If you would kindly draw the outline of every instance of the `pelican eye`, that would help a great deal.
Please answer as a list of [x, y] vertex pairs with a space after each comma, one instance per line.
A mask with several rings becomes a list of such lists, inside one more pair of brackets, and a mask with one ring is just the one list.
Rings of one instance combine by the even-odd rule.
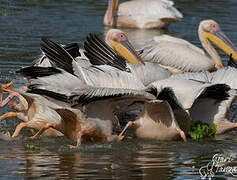
[[119, 35], [118, 33], [118, 38], [123, 41], [124, 40], [126, 40], [127, 39], [125, 35], [121, 33]]
[[219, 28], [216, 24], [212, 24], [211, 27], [212, 32], [213, 31], [217, 31]]

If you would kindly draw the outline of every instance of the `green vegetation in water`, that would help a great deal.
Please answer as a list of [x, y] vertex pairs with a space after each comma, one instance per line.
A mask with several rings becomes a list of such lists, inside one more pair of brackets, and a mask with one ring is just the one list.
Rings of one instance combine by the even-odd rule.
[[28, 144], [26, 145], [25, 146], [25, 150], [30, 151], [40, 151], [40, 147], [38, 146]]
[[1, 14], [0, 12], [1, 16], [7, 16], [8, 15], [7, 12], [2, 12]]
[[216, 125], [214, 124], [212, 124], [210, 128], [207, 123], [204, 123], [200, 121], [195, 121], [191, 123], [191, 127], [189, 132], [188, 133], [192, 139], [193, 140], [197, 140], [195, 141], [201, 140], [207, 137], [211, 137], [215, 135], [216, 131]]

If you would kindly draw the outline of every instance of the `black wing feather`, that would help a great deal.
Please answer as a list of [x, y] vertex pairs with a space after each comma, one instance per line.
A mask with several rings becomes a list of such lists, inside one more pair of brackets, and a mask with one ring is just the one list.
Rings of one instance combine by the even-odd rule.
[[146, 92], [150, 93], [155, 96], [158, 100], [166, 100], [170, 105], [172, 109], [182, 108], [183, 110], [183, 107], [178, 100], [173, 91], [172, 88], [167, 87], [162, 89], [161, 92], [158, 92], [157, 88], [153, 86], [149, 86], [146, 90]]
[[74, 58], [79, 57], [77, 56], [81, 56], [81, 55], [79, 51], [80, 45], [77, 43], [70, 43], [72, 44], [67, 44], [62, 47]]
[[85, 54], [93, 65], [109, 65], [114, 67], [120, 70], [125, 71], [129, 71], [127, 67], [126, 69], [126, 60], [112, 49], [112, 48], [94, 34], [90, 34], [87, 38], [87, 40], [84, 44], [84, 47], [86, 51]]
[[224, 84], [216, 84], [206, 88], [203, 93], [198, 97], [203, 98], [205, 98], [206, 97], [222, 101], [222, 100], [226, 100], [229, 96], [228, 92], [230, 89], [230, 87], [228, 85]]
[[75, 75], [73, 69], [72, 63], [74, 60], [74, 58], [59, 44], [53, 41], [48, 39], [49, 38], [42, 38], [41, 41], [41, 49], [50, 60], [51, 61], [58, 67], [65, 70], [73, 75]]
[[15, 72], [22, 75], [26, 77], [34, 78], [48, 76], [55, 74], [63, 73], [61, 72], [62, 71], [53, 67], [41, 67], [35, 66], [31, 66], [29, 67], [23, 68]]

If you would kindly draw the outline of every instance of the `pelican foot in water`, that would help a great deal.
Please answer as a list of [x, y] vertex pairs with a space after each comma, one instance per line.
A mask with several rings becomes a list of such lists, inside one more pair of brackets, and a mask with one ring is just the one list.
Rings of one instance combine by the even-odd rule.
[[23, 122], [19, 124], [18, 124], [12, 136], [12, 138], [17, 137], [19, 134], [22, 128], [27, 127], [27, 123]]
[[180, 137], [184, 140], [182, 141], [187, 142], [186, 136], [184, 132], [182, 130], [178, 130]]
[[118, 136], [118, 141], [122, 141], [123, 140], [125, 136], [121, 135]]
[[76, 146], [72, 145], [68, 145], [69, 150], [70, 149], [74, 149], [78, 148], [77, 144]]
[[34, 139], [38, 136], [40, 135], [45, 131], [50, 128], [54, 128], [54, 130], [57, 124], [55, 123], [47, 123], [33, 136], [29, 137], [29, 139]]

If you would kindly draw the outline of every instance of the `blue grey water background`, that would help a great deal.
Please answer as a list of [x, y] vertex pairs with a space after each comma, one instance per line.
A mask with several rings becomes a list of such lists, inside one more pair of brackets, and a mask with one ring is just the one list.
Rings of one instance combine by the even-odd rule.
[[[122, 142], [91, 144], [85, 144], [76, 150], [71, 151], [66, 146], [72, 142], [63, 137], [51, 138], [40, 138], [30, 142], [25, 138], [32, 134], [27, 130], [23, 130], [19, 137], [9, 141], [0, 134], [0, 179], [97, 179], [200, 179], [199, 168], [208, 164], [215, 153], [224, 153], [234, 158], [237, 158], [237, 131], [235, 130], [229, 132], [224, 135], [198, 142], [191, 141], [184, 143], [180, 141], [160, 142], [149, 140], [140, 140], [129, 137]], [[40, 37], [48, 37], [62, 43], [77, 42], [82, 43], [90, 32], [98, 33], [102, 38], [107, 30], [103, 25], [103, 16], [107, 6], [107, 0], [0, 0], [0, 83], [5, 83], [13, 79], [17, 86], [25, 84], [25, 80], [16, 76], [14, 71], [24, 66], [30, 65], [31, 61], [40, 54]], [[200, 47], [200, 43], [198, 39], [197, 30], [200, 21], [204, 19], [214, 19], [220, 24], [222, 29], [237, 47], [237, 0], [175, 0], [176, 6], [183, 14], [184, 18], [182, 21], [175, 23], [170, 26], [168, 31], [123, 29], [127, 34], [134, 46], [138, 48], [150, 41], [153, 36], [165, 33], [186, 39]], [[14, 118], [10, 118], [0, 122], [0, 132], [7, 130], [12, 133], [15, 127], [20, 121]], [[26, 144], [31, 144], [40, 146], [40, 151], [28, 151], [24, 148]], [[220, 173], [214, 177], [221, 179], [234, 178], [232, 175]], [[234, 105], [231, 112], [231, 120], [236, 121], [236, 108]], [[0, 114], [7, 112], [7, 107], [0, 109]], [[219, 51], [225, 61], [229, 58]]]

